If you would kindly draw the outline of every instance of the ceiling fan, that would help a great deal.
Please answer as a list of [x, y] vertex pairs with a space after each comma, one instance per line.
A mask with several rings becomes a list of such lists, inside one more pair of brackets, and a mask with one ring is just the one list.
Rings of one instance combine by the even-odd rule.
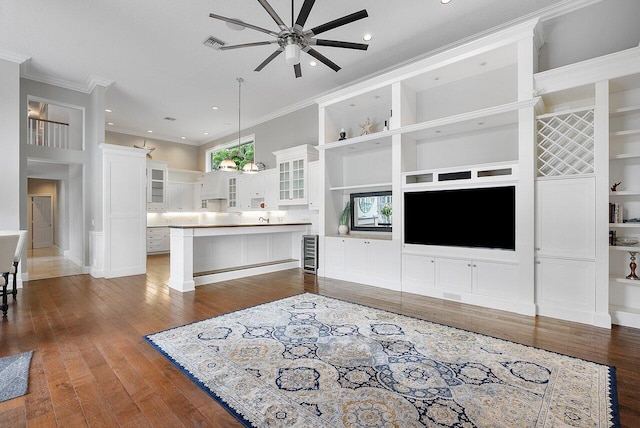
[[276, 44], [280, 46], [254, 70], [259, 72], [275, 58], [285, 51], [286, 63], [293, 65], [296, 78], [302, 77], [302, 73], [300, 65], [300, 51], [305, 52], [337, 72], [342, 69], [311, 46], [323, 46], [363, 50], [367, 50], [367, 44], [321, 39], [314, 37], [322, 33], [367, 17], [368, 13], [364, 9], [304, 31], [304, 26], [316, 0], [305, 0], [295, 22], [293, 20], [294, 0], [292, 0], [292, 24], [289, 28], [266, 0], [257, 0], [280, 28], [279, 32], [274, 31], [246, 23], [240, 20], [210, 13], [209, 17], [264, 33], [274, 37], [274, 40], [233, 45], [220, 47], [219, 50], [226, 50], [265, 45]]

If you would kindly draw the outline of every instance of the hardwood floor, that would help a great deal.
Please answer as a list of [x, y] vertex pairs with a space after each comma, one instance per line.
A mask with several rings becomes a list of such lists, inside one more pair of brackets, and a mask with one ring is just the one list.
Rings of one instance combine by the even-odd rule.
[[83, 275], [26, 282], [16, 301], [10, 303], [8, 314], [0, 323], [0, 357], [33, 349], [28, 392], [25, 396], [0, 403], [0, 427], [57, 426], [64, 427], [105, 426], [142, 427], [151, 426], [226, 427], [239, 425], [229, 414], [143, 340], [144, 335], [236, 310], [304, 292], [317, 293], [413, 316], [617, 367], [618, 394], [622, 427], [640, 427], [640, 330], [615, 326], [608, 330], [541, 317], [533, 318], [349, 283], [318, 278], [296, 269], [199, 287], [193, 292], [182, 294], [168, 288], [168, 255], [148, 257], [148, 275], [106, 280]]

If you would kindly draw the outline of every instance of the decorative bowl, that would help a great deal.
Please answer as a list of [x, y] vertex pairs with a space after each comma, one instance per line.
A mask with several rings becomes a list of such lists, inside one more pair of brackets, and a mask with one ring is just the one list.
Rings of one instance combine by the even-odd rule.
[[616, 240], [616, 245], [625, 246], [632, 246], [636, 245], [640, 243], [640, 239], [639, 239], [635, 237], [627, 237], [623, 236], [621, 237], [617, 237]]

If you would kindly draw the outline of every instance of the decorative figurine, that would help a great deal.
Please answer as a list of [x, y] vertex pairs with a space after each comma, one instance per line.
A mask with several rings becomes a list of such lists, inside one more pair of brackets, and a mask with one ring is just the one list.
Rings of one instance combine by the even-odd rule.
[[346, 133], [344, 129], [345, 128], [341, 128], [339, 135], [339, 140], [345, 140], [346, 138]]
[[365, 135], [373, 133], [372, 132], [372, 130], [373, 124], [371, 123], [369, 118], [368, 117], [364, 124], [362, 124], [358, 125], [362, 128], [362, 132], [361, 135]]
[[617, 191], [617, 187], [622, 183], [620, 182], [615, 183], [611, 188], [610, 188], [612, 192], [613, 192]]

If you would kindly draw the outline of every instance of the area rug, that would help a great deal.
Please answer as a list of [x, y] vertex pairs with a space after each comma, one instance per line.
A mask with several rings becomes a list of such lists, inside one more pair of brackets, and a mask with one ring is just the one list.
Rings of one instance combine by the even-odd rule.
[[144, 338], [246, 426], [355, 427], [484, 427], [619, 426], [614, 368], [442, 325], [313, 294], [302, 294], [149, 335]]
[[21, 396], [26, 393], [28, 385], [28, 379], [30, 363], [33, 351], [0, 358], [0, 402]]

